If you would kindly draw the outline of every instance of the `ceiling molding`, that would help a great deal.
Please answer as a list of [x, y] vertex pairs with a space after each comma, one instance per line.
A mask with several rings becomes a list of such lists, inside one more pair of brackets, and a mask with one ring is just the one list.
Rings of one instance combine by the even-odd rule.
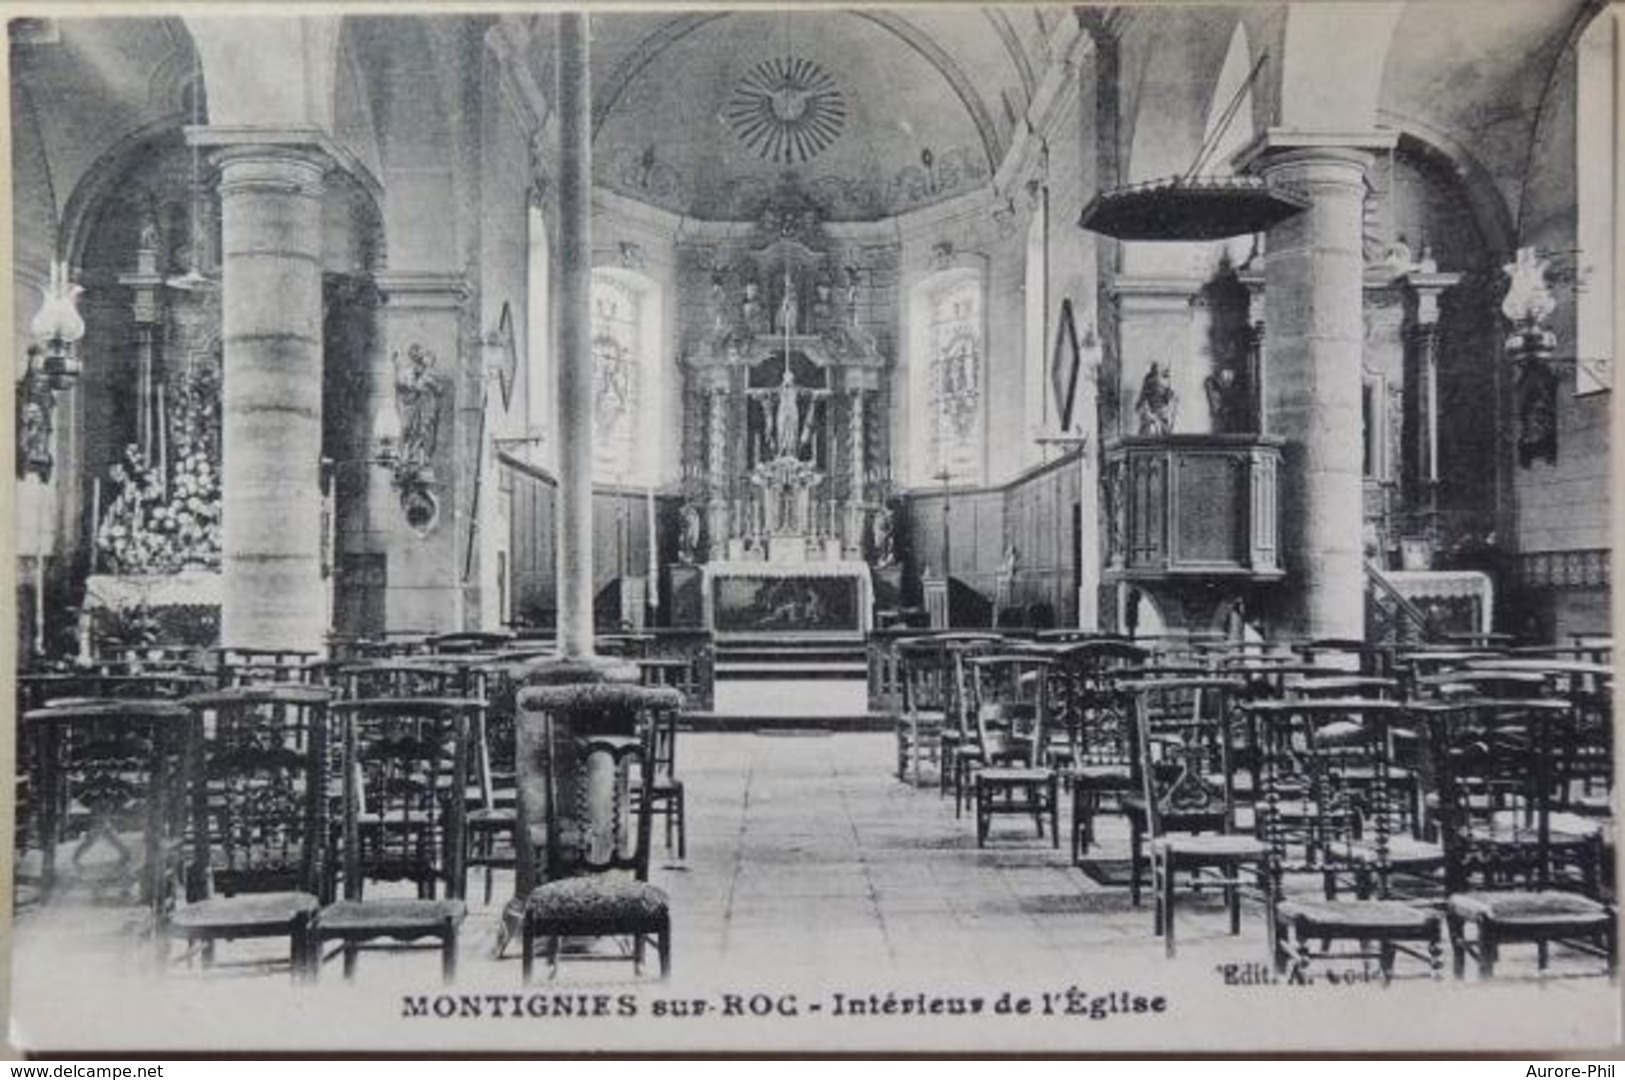
[[637, 76], [664, 51], [698, 29], [732, 13], [725, 11], [710, 11], [684, 14], [664, 23], [640, 41], [606, 78], [602, 86], [595, 88], [593, 103], [593, 137], [597, 136], [604, 122], [624, 91]]
[[[964, 106], [978, 132], [990, 173], [996, 169], [1003, 155], [1003, 146], [992, 116], [972, 81], [954, 59], [924, 31], [893, 12], [860, 9], [840, 12], [869, 22], [890, 33], [912, 49], [941, 74]], [[595, 90], [593, 109], [593, 133], [595, 138], [619, 99], [633, 80], [667, 49], [709, 23], [737, 13], [725, 11], [711, 11], [685, 14], [664, 23], [640, 41]]]
[[1031, 104], [1037, 81], [1025, 51], [1006, 13], [1002, 9], [990, 7], [982, 9], [985, 16], [992, 25], [1004, 46], [1017, 71], [1027, 103]]
[[869, 21], [889, 31], [913, 49], [944, 76], [966, 109], [979, 134], [990, 173], [996, 171], [1003, 155], [1003, 146], [992, 117], [971, 80], [947, 52], [923, 31], [894, 12], [861, 9], [848, 12], [855, 17]]

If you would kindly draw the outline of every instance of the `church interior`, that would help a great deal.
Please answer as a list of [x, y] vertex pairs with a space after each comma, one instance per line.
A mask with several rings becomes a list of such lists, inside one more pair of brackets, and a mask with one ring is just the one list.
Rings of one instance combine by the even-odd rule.
[[[1611, 1024], [1603, 996], [1615, 963], [1610, 543], [1617, 13], [1598, 1], [1406, 3], [943, 7], [34, 17], [9, 22], [17, 716], [16, 977], [97, 988], [110, 969], [193, 993], [237, 952], [254, 978], [226, 984], [275, 1011], [297, 1009], [294, 982], [491, 985], [598, 978], [581, 959], [631, 956], [641, 977], [777, 980], [808, 998], [867, 969], [976, 981], [1134, 971], [1144, 986], [1255, 959], [1271, 979], [1313, 981], [1330, 942], [1382, 993], [1537, 979], [1555, 989], [1506, 1039], [1553, 1019]], [[1219, 1039], [1231, 1009], [1218, 986], [1191, 1031]], [[109, 1015], [108, 1038], [160, 1042], [174, 1032]], [[1306, 1020], [1306, 1041], [1336, 1040], [1335, 1016]], [[407, 731], [423, 760], [389, 757]]]

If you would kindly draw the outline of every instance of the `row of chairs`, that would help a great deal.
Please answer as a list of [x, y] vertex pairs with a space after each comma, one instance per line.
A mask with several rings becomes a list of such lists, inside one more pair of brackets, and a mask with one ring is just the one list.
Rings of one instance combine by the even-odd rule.
[[[61, 882], [100, 861], [101, 889], [146, 903], [166, 957], [173, 939], [189, 940], [208, 964], [217, 940], [272, 935], [290, 940], [290, 966], [298, 977], [314, 973], [323, 942], [342, 942], [347, 976], [353, 973], [360, 945], [382, 938], [436, 940], [448, 980], [455, 973], [457, 928], [466, 914], [465, 881], [470, 864], [486, 866], [486, 904], [495, 866], [514, 867], [518, 895], [551, 874], [536, 823], [549, 821], [548, 807], [526, 818], [516, 777], [513, 690], [500, 666], [472, 653], [384, 662], [315, 666], [298, 657], [280, 657], [275, 680], [215, 689], [219, 677], [178, 670], [51, 677], [28, 685], [22, 727], [28, 760], [40, 901], [47, 901]], [[628, 804], [636, 820], [665, 816], [668, 849], [675, 829], [679, 855], [687, 848], [682, 786], [675, 774], [677, 704], [643, 712], [650, 745], [616, 755], [633, 779]], [[362, 896], [371, 881], [406, 882], [418, 895], [394, 900]], [[59, 853], [72, 847], [71, 867], [57, 865]], [[647, 845], [637, 845], [646, 878]], [[130, 851], [130, 837], [139, 837], [143, 852]]]
[[[921, 637], [896, 643], [903, 684], [897, 775], [918, 783], [924, 766], [936, 766], [940, 790], [975, 808], [979, 846], [999, 814], [1029, 815], [1056, 845], [1062, 790], [1071, 791], [1073, 862], [1085, 863], [1102, 812], [1121, 814], [1130, 826], [1129, 887], [1137, 906], [1148, 871], [1155, 902], [1154, 927], [1174, 953], [1174, 882], [1204, 875], [1224, 894], [1237, 933], [1244, 886], [1264, 901], [1276, 963], [1301, 968], [1311, 942], [1356, 938], [1386, 976], [1407, 943], [1436, 966], [1442, 924], [1448, 929], [1458, 972], [1470, 952], [1491, 973], [1499, 941], [1536, 940], [1542, 968], [1553, 937], [1581, 940], [1613, 959], [1613, 915], [1607, 891], [1610, 822], [1586, 821], [1575, 810], [1605, 811], [1612, 750], [1607, 669], [1586, 660], [1459, 649], [1374, 652], [1354, 643], [1317, 643], [1308, 656], [1248, 649], [1168, 659], [1124, 641], [1018, 642], [979, 633]], [[1433, 907], [1391, 901], [1399, 879], [1433, 892]], [[1473, 754], [1488, 732], [1512, 748], [1498, 758]], [[1294, 895], [1304, 877], [1325, 883], [1313, 901]], [[1484, 888], [1515, 881], [1517, 896], [1484, 898]], [[1357, 662], [1325, 667], [1328, 655]]]

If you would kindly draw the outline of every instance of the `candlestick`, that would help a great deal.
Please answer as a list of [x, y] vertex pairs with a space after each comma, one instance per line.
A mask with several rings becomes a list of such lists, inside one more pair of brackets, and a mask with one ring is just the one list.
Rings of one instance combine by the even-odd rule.
[[99, 566], [99, 545], [98, 541], [100, 517], [101, 487], [101, 481], [99, 477], [94, 477], [92, 483], [91, 545], [91, 573], [97, 573]]

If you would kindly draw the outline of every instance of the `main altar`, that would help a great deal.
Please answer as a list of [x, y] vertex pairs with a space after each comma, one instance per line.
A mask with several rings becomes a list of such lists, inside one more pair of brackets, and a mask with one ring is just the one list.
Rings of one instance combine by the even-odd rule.
[[857, 634], [873, 626], [872, 568], [893, 562], [884, 415], [884, 353], [876, 332], [889, 305], [876, 295], [883, 283], [889, 297], [891, 266], [877, 264], [873, 252], [843, 248], [825, 233], [816, 204], [788, 183], [764, 202], [749, 233], [719, 242], [691, 244], [682, 252], [686, 318], [683, 364], [685, 376], [684, 500], [677, 577], [698, 581], [704, 624], [718, 634]]

